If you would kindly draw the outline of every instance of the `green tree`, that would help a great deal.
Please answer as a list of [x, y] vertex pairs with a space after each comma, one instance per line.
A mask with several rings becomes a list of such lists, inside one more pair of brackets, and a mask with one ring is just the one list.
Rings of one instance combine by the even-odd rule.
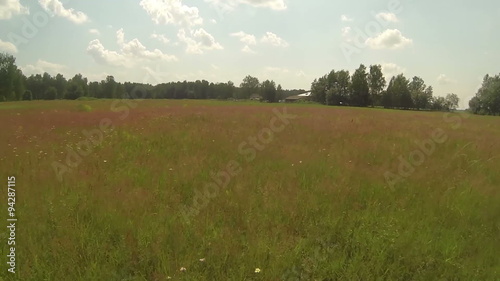
[[409, 85], [409, 81], [402, 73], [391, 79], [389, 83], [388, 87], [382, 99], [384, 107], [389, 108], [399, 108], [408, 109], [413, 108], [413, 103], [408, 85]]
[[480, 97], [474, 96], [469, 102], [469, 110], [474, 114], [480, 114], [481, 112], [481, 102], [479, 98]]
[[350, 100], [352, 105], [359, 106], [367, 106], [371, 104], [370, 97], [368, 79], [367, 80], [368, 75], [366, 71], [366, 68], [362, 63], [359, 68], [355, 71], [352, 77], [351, 88], [352, 92], [351, 93], [351, 98]]
[[418, 108], [426, 109], [430, 109], [431, 105], [431, 102], [433, 98], [433, 88], [432, 86], [428, 86], [425, 90], [423, 94], [424, 95], [419, 96], [418, 101]]
[[46, 100], [54, 100], [56, 99], [58, 94], [57, 90], [54, 86], [51, 86], [45, 91], [44, 95]]
[[80, 97], [84, 96], [85, 93], [82, 87], [79, 83], [72, 81], [70, 82], [69, 82], [65, 98], [71, 100], [75, 100], [79, 98]]
[[26, 100], [33, 100], [32, 92], [30, 90], [26, 90], [23, 95], [23, 98], [21, 99]]
[[395, 84], [395, 77], [393, 76], [389, 82], [387, 89], [387, 90], [382, 92], [381, 95], [382, 95], [381, 102], [383, 107], [386, 108], [394, 108], [396, 103], [395, 99], [396, 99], [395, 95], [394, 91], [395, 93], [394, 86], [395, 88], [394, 82]]
[[434, 97], [432, 100], [431, 105], [432, 103], [431, 108], [432, 110], [441, 111], [447, 110], [446, 104], [446, 100], [444, 97], [438, 96], [440, 97]]
[[6, 53], [0, 53], [0, 101], [15, 100], [20, 100], [24, 91], [24, 78], [22, 73], [17, 67], [15, 63], [16, 61], [15, 57]]
[[253, 94], [259, 94], [260, 86], [259, 79], [255, 77], [249, 75], [244, 78], [242, 83], [240, 84], [241, 92], [242, 96], [240, 98], [244, 99], [248, 99]]
[[116, 98], [117, 94], [117, 83], [114, 78], [114, 77], [110, 75], [106, 77], [107, 78], [103, 81], [102, 82], [102, 86], [103, 94], [104, 98], [112, 99]]
[[349, 71], [345, 70], [342, 70], [337, 72], [337, 79], [338, 85], [337, 83], [338, 89], [339, 99], [339, 103], [344, 104], [349, 104], [350, 88], [351, 88], [350, 83], [351, 80]]
[[284, 99], [285, 98], [284, 93], [284, 91], [280, 83], [277, 87], [277, 91], [276, 96], [277, 94], [277, 100], [280, 101]]
[[450, 93], [452, 94], [447, 94], [447, 96], [445, 98], [445, 109], [449, 111], [457, 110], [459, 103], [460, 100], [456, 94]]
[[386, 81], [384, 75], [383, 77], [382, 69], [381, 65], [372, 65], [371, 64], [370, 69], [368, 76], [369, 87], [372, 106], [375, 105], [381, 105], [381, 101], [382, 97], [381, 94], [386, 85]]
[[89, 90], [89, 97], [99, 98], [103, 98], [102, 89], [100, 83], [96, 81], [92, 81], [94, 82], [90, 82], [88, 86]]
[[316, 79], [312, 82], [311, 89], [312, 100], [319, 103], [324, 104], [326, 103], [326, 93], [328, 89], [327, 76], [323, 76], [318, 79]]
[[68, 83], [66, 79], [62, 74], [58, 73], [55, 78], [55, 87], [57, 90], [57, 95], [56, 99], [62, 99], [65, 97], [66, 93], [67, 83]]
[[[71, 94], [67, 93], [71, 96], [69, 97], [74, 97], [75, 92], [76, 93], [80, 93], [82, 94], [78, 97], [83, 96], [87, 97], [89, 95], [88, 84], [88, 80], [80, 74], [76, 74], [75, 76], [68, 81], [68, 83], [73, 85], [73, 90], [75, 89], [75, 84], [79, 91], [74, 91]], [[67, 96], [64, 98], [71, 99], [73, 98], [69, 98]], [[69, 89], [69, 85], [68, 86]]]
[[27, 78], [26, 81], [26, 87], [32, 94], [33, 99], [37, 100], [40, 99], [44, 99], [43, 85], [42, 76], [39, 74], [35, 74], [37, 75], [32, 75]]
[[482, 86], [481, 87], [476, 94], [475, 98], [470, 101], [469, 104], [471, 111], [477, 114], [500, 115], [500, 73], [499, 75], [493, 76], [486, 75], [483, 80]]
[[261, 90], [262, 96], [265, 101], [272, 102], [276, 102], [277, 100], [277, 91], [276, 86], [274, 81], [267, 80], [263, 82], [262, 81]]
[[426, 89], [426, 85], [423, 79], [417, 76], [414, 76], [408, 86], [414, 107], [417, 109], [425, 108], [425, 100], [426, 96], [425, 93]]

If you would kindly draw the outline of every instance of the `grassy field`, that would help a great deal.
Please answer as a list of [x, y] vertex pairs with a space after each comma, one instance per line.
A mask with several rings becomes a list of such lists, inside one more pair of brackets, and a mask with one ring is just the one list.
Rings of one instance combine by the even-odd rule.
[[[233, 102], [167, 100], [127, 101], [96, 100], [92, 101], [48, 101], [0, 103], [0, 173], [4, 188], [0, 197], [5, 226], [1, 234], [2, 280], [373, 280], [500, 280], [500, 118], [438, 113], [373, 109]], [[7, 181], [8, 176], [16, 176], [16, 274], [7, 272]]]

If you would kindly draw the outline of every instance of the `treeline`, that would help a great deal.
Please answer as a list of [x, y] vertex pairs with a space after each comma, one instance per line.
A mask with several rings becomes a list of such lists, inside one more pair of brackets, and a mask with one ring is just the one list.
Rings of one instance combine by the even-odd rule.
[[[238, 88], [233, 82], [221, 83], [212, 83], [205, 80], [172, 82], [155, 85], [128, 82], [122, 83], [115, 81], [114, 76], [107, 76], [105, 80], [88, 82], [80, 73], [67, 80], [61, 73], [53, 76], [47, 73], [31, 75], [27, 78], [16, 65], [16, 59], [11, 55], [4, 53], [0, 53], [0, 101], [74, 99], [82, 97], [117, 99], [124, 98], [133, 98], [137, 89], [141, 90], [140, 97], [154, 99], [258, 99], [269, 102], [277, 102], [290, 96], [302, 94], [306, 90], [286, 90], [271, 80], [260, 82], [258, 78], [250, 76], [246, 76]], [[311, 86], [312, 100], [325, 105], [338, 105], [403, 109], [432, 110], [447, 111], [454, 110], [458, 107], [459, 99], [456, 94], [447, 94], [446, 97], [433, 96], [433, 86], [427, 86], [422, 78], [416, 76], [409, 80], [402, 74], [392, 77], [387, 84], [380, 65], [372, 65], [368, 68], [361, 64], [352, 75], [347, 70], [333, 71], [313, 81]], [[469, 102], [469, 110], [475, 114], [500, 115], [500, 74], [495, 76], [485, 75], [482, 86]]]
[[473, 98], [469, 101], [469, 105], [470, 111], [475, 114], [488, 115], [500, 115], [500, 74], [492, 77], [488, 75], [485, 76], [481, 87]]
[[377, 106], [386, 108], [403, 109], [432, 110], [443, 110], [445, 111], [454, 110], [458, 107], [459, 99], [457, 95], [453, 94], [449, 94], [445, 97], [433, 97], [433, 86], [427, 86], [422, 78], [416, 76], [409, 80], [402, 73], [396, 76], [391, 78], [388, 85], [382, 71], [381, 65], [371, 65], [368, 70], [363, 64], [351, 75], [348, 70], [333, 71], [313, 81], [311, 88], [312, 99], [317, 102], [328, 105], [341, 105], [365, 107], [373, 107]]
[[105, 80], [99, 82], [91, 81], [79, 74], [67, 80], [61, 73], [51, 77], [50, 73], [37, 74], [27, 77], [17, 67], [13, 56], [0, 53], [0, 101], [33, 100], [77, 99], [81, 97], [116, 99], [138, 97], [148, 99], [248, 99], [253, 95], [260, 96], [256, 99], [262, 99], [271, 102], [304, 92], [306, 90], [284, 90], [280, 85], [276, 86], [274, 81], [267, 80], [260, 83], [257, 78], [250, 76], [245, 77], [238, 88], [231, 80], [226, 83], [214, 83], [203, 80], [162, 83], [154, 86], [149, 84], [127, 82], [123, 83], [117, 82], [113, 76], [107, 76]]

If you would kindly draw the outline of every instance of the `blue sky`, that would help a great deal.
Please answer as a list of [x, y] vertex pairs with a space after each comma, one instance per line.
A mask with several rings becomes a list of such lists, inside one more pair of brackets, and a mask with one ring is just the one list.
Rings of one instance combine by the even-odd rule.
[[467, 1], [363, 0], [352, 1], [300, 0], [104, 0], [40, 0], [36, 1], [14, 0], [0, 0], [0, 51], [12, 53], [25, 74], [48, 72], [52, 74], [61, 73], [68, 78], [79, 72], [90, 79], [99, 81], [112, 74], [118, 81], [148, 82], [154, 84], [171, 81], [204, 79], [215, 82], [233, 81], [238, 85], [247, 74], [263, 79], [272, 79], [286, 88], [310, 88], [311, 81], [333, 69], [354, 71], [360, 64], [382, 64], [387, 81], [394, 75], [403, 73], [409, 78], [417, 75], [433, 86], [435, 95], [458, 94], [463, 107], [476, 92], [485, 74], [498, 74], [500, 63], [500, 3], [492, 0], [475, 3]]

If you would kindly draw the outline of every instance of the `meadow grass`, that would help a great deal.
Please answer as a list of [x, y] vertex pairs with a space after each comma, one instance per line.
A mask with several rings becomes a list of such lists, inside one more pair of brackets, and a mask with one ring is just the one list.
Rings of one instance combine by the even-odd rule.
[[[8, 176], [17, 176], [17, 270], [15, 276], [2, 269], [2, 280], [353, 280], [500, 280], [500, 274], [500, 142], [500, 118], [478, 116], [446, 116], [442, 113], [374, 109], [213, 101], [151, 100], [136, 102], [127, 115], [110, 110], [113, 100], [83, 101], [93, 112], [78, 112], [79, 101], [23, 102], [0, 106], [0, 173], [6, 184]], [[418, 147], [415, 142], [429, 139], [435, 129], [442, 129], [448, 137], [412, 174], [390, 187], [383, 175], [388, 171], [397, 173], [400, 155], [407, 158]], [[102, 141], [59, 181], [52, 166], [55, 160], [65, 164], [68, 149], [86, 138], [82, 131], [96, 129], [104, 117], [112, 121], [115, 130], [106, 133]], [[196, 192], [212, 181], [210, 173], [222, 171], [231, 160], [240, 163], [241, 171], [186, 224], [181, 211], [184, 206], [192, 206]], [[239, 145], [268, 126], [274, 115], [273, 108], [282, 110], [286, 105], [288, 112], [297, 116], [250, 160], [239, 152]], [[0, 255], [7, 260], [7, 231], [2, 231]], [[460, 126], [446, 121], [450, 117], [460, 118]], [[1, 201], [6, 202], [6, 192], [2, 192]]]

